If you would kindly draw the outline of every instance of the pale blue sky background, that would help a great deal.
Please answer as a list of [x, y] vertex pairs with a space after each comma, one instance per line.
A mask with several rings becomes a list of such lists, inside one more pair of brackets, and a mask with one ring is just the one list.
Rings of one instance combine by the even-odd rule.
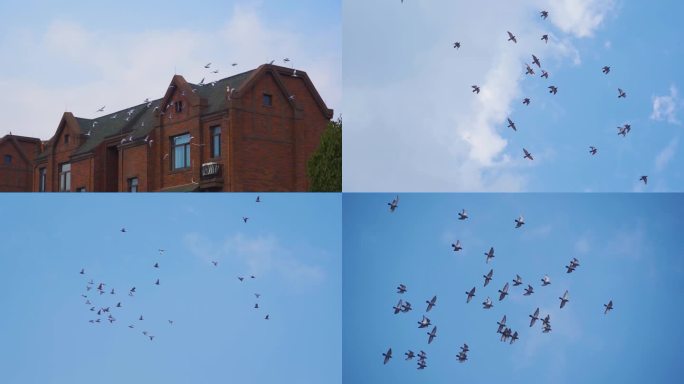
[[[176, 0], [136, 1], [132, 0], [87, 2], [83, 1], [8, 0], [0, 2], [0, 54], [5, 58], [0, 65], [0, 116], [1, 136], [9, 132], [49, 139], [56, 129], [63, 112], [67, 110], [86, 118], [97, 117], [96, 110], [105, 105], [107, 113], [139, 104], [146, 98], [158, 98], [163, 96], [174, 73], [182, 74], [188, 81], [198, 83], [204, 76], [210, 81], [246, 71], [273, 60], [278, 64], [290, 66], [306, 71], [329, 108], [341, 114], [341, 2], [337, 0], [304, 0], [295, 2], [283, 0], [201, 0], [190, 3]], [[212, 68], [208, 70], [202, 67], [212, 61]], [[282, 63], [285, 57], [292, 59], [289, 63]], [[219, 75], [209, 72], [219, 68]]]
[[[262, 203], [255, 203], [255, 194], [68, 195], [0, 195], [1, 236], [0, 267], [0, 330], [0, 383], [179, 383], [246, 382], [341, 383], [341, 195], [329, 194], [261, 194]], [[85, 293], [96, 306], [109, 306], [117, 322], [92, 325], [87, 320], [97, 318], [80, 295]], [[115, 287], [115, 295], [86, 292], [86, 284], [89, 279], [107, 284], [107, 290]], [[257, 277], [240, 283], [236, 276], [252, 274]], [[260, 309], [254, 309], [255, 293], [260, 293]], [[135, 285], [137, 295], [131, 299], [126, 292]], [[143, 329], [156, 337], [152, 342], [142, 335]], [[250, 218], [247, 224], [242, 222], [243, 215]], [[161, 257], [156, 250], [167, 249]], [[121, 300], [123, 308], [113, 308]], [[152, 268], [159, 261], [160, 269]]]
[[[439, 0], [376, 1], [346, 0], [343, 7], [344, 26], [343, 65], [346, 122], [344, 140], [344, 191], [369, 191], [683, 191], [682, 112], [684, 49], [680, 42], [684, 29], [679, 16], [684, 13], [684, 3], [673, 0], [652, 2], [617, 0], [561, 0], [485, 1]], [[525, 76], [525, 63], [531, 64], [533, 54], [539, 57], [543, 68], [551, 74], [548, 80], [540, 78], [540, 69], [535, 66], [536, 76]], [[625, 138], [617, 136], [617, 126], [630, 122], [633, 131]], [[479, 97], [470, 92], [473, 83], [483, 87]], [[517, 36], [518, 44], [507, 42], [508, 29]], [[531, 151], [535, 161], [523, 159], [523, 147]], [[518, 132], [506, 127], [508, 116], [517, 124]], [[548, 94], [549, 84], [560, 88], [556, 97]], [[618, 100], [618, 86], [627, 91], [627, 98]], [[541, 9], [550, 11], [548, 21], [538, 17]], [[613, 68], [607, 77], [600, 72], [605, 64]], [[598, 154], [592, 158], [588, 152], [591, 145], [598, 147]], [[649, 175], [647, 187], [639, 183], [640, 175]], [[550, 34], [548, 45], [540, 40], [542, 34]], [[530, 107], [521, 104], [524, 97], [532, 98]], [[458, 51], [452, 47], [455, 40], [463, 45]]]
[[[684, 254], [681, 249], [681, 218], [684, 213], [684, 199], [681, 195], [595, 194], [477, 194], [401, 194], [398, 209], [391, 214], [386, 204], [395, 196], [388, 194], [344, 194], [343, 324], [344, 381], [352, 383], [491, 383], [495, 382], [596, 383], [671, 383], [681, 377], [681, 347], [684, 337], [680, 321], [682, 315], [680, 294], [684, 288]], [[427, 315], [438, 328], [436, 339], [428, 346], [426, 331], [417, 326], [431, 296], [437, 295], [437, 305]], [[500, 343], [496, 323], [505, 313], [508, 325], [519, 332], [521, 338], [514, 345]], [[518, 274], [535, 288], [533, 296], [523, 296], [524, 285], [509, 288], [509, 296], [499, 303], [497, 292]], [[552, 333], [543, 335], [540, 322], [530, 329], [528, 316], [539, 306], [542, 315], [551, 314]], [[428, 368], [419, 372], [416, 361], [406, 362], [403, 355], [409, 349], [426, 351]], [[410, 301], [415, 310], [394, 316], [392, 308], [400, 298]], [[464, 341], [470, 346], [469, 361], [460, 365], [455, 357]], [[575, 272], [567, 275], [564, 267], [575, 256], [581, 264]], [[570, 300], [561, 311], [558, 298], [567, 288]], [[395, 357], [385, 366], [382, 354], [391, 346]], [[467, 305], [465, 291], [476, 285], [476, 297]], [[493, 281], [483, 289], [483, 276], [493, 267]], [[486, 265], [484, 253], [493, 245], [496, 257]], [[457, 212], [464, 208], [471, 214], [467, 221], [457, 221]], [[602, 305], [613, 299], [615, 310], [604, 316]], [[460, 238], [464, 250], [455, 254], [449, 245]], [[515, 230], [514, 219], [522, 213], [527, 224]], [[490, 295], [495, 307], [484, 311], [481, 303]], [[408, 292], [401, 296], [395, 292], [400, 283], [406, 284]], [[549, 274], [552, 285], [541, 287], [542, 275]]]

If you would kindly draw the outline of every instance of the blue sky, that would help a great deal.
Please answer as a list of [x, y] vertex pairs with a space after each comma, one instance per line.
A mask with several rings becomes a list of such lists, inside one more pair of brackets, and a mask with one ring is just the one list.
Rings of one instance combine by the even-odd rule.
[[[282, 65], [285, 57], [292, 59], [288, 64], [307, 72], [328, 106], [341, 114], [341, 2], [337, 0], [305, 0], [294, 2], [278, 0], [203, 0], [192, 3], [174, 0], [166, 0], [101, 2], [28, 0], [24, 1], [10, 0], [0, 2], [0, 51], [4, 57], [11, 59], [0, 62], [0, 87], [5, 90], [0, 96], [0, 134], [13, 133], [49, 139], [56, 129], [63, 112], [67, 110], [86, 118], [96, 117], [95, 111], [105, 104], [109, 112], [141, 103], [144, 99], [162, 97], [174, 73], [182, 74], [188, 81], [199, 82], [205, 76], [209, 79], [222, 78], [251, 69], [273, 60]], [[217, 75], [209, 74], [203, 67], [207, 62], [220, 71]]]
[[[684, 49], [680, 43], [684, 28], [679, 17], [684, 11], [684, 3], [672, 0], [649, 2], [617, 0], [533, 0], [506, 2], [491, 0], [472, 2], [459, 0], [374, 2], [347, 0], [343, 7], [344, 26], [343, 63], [345, 123], [344, 150], [345, 191], [609, 191], [683, 191], [682, 106]], [[551, 73], [548, 80], [540, 78], [540, 69], [534, 66], [536, 76], [525, 76], [525, 63], [532, 64], [532, 53], [539, 57], [543, 69]], [[617, 136], [617, 126], [630, 123], [633, 131], [625, 138]], [[509, 116], [517, 124], [517, 133], [506, 127]], [[517, 45], [507, 41], [509, 29], [518, 37]], [[523, 159], [523, 147], [533, 153], [534, 161]], [[470, 92], [473, 83], [483, 88], [478, 96]], [[627, 98], [618, 100], [618, 86], [627, 91]], [[560, 88], [554, 97], [547, 92], [550, 84]], [[550, 11], [547, 21], [538, 17], [541, 9]], [[596, 157], [589, 156], [589, 145], [599, 148]], [[648, 186], [639, 183], [640, 175], [649, 175]], [[600, 73], [604, 65], [612, 67], [609, 75]], [[551, 36], [548, 45], [540, 39], [543, 33]], [[524, 97], [532, 99], [529, 107], [521, 104]], [[459, 50], [452, 48], [455, 41], [462, 42]]]
[[[0, 195], [2, 254], [0, 258], [0, 301], [4, 309], [0, 321], [0, 383], [90, 383], [157, 382], [169, 383], [254, 382], [340, 383], [341, 372], [341, 195], [331, 194], [261, 194], [262, 203], [254, 203], [254, 194], [158, 195], [72, 195], [46, 196]], [[113, 324], [89, 324], [96, 316], [84, 302], [88, 299], [98, 307], [107, 305], [117, 321]], [[115, 289], [115, 295], [100, 295], [85, 289], [89, 279]], [[260, 309], [254, 309], [255, 293], [260, 293]], [[135, 285], [137, 295], [131, 299], [126, 292]], [[240, 283], [237, 275], [257, 277]], [[144, 337], [142, 330], [156, 337], [152, 342]], [[120, 300], [122, 308], [113, 308]], [[159, 256], [158, 248], [167, 250]], [[243, 216], [250, 217], [246, 225]]]
[[[541, 382], [568, 383], [581, 382], [662, 383], [675, 381], [680, 377], [681, 347], [684, 340], [678, 294], [683, 291], [684, 260], [679, 229], [684, 207], [682, 195], [660, 194], [401, 194], [398, 210], [391, 214], [386, 204], [395, 196], [388, 194], [344, 194], [343, 265], [344, 381], [356, 383], [444, 383]], [[437, 294], [437, 306], [427, 315], [438, 328], [436, 340], [428, 346], [426, 331], [417, 327], [429, 299]], [[505, 313], [508, 325], [519, 332], [520, 340], [512, 345], [498, 341], [497, 323]], [[530, 283], [536, 292], [528, 297], [522, 295], [524, 286], [510, 287], [509, 296], [499, 303], [497, 292], [518, 273], [525, 284]], [[543, 334], [539, 323], [530, 329], [528, 317], [538, 306], [542, 315], [551, 314], [552, 333]], [[427, 369], [418, 371], [416, 361], [405, 362], [402, 355], [408, 350], [428, 352]], [[412, 303], [414, 311], [394, 315], [392, 309], [400, 297]], [[469, 361], [461, 365], [455, 357], [464, 342], [470, 346]], [[575, 272], [567, 275], [564, 267], [575, 256], [581, 263]], [[567, 288], [570, 300], [561, 311], [558, 298]], [[384, 366], [382, 353], [392, 346], [394, 358]], [[476, 297], [467, 305], [465, 291], [476, 285]], [[454, 254], [449, 245], [460, 238], [464, 250]], [[493, 267], [493, 281], [483, 289], [483, 276]], [[486, 265], [484, 253], [493, 245], [496, 257]], [[485, 311], [480, 304], [490, 295], [495, 307]], [[457, 221], [457, 212], [465, 208], [471, 217], [465, 221]], [[614, 310], [605, 316], [602, 305], [613, 299]], [[514, 219], [522, 214], [527, 224], [515, 230]], [[399, 283], [406, 284], [408, 291], [402, 297], [395, 291]], [[550, 285], [542, 288], [540, 280], [545, 273], [552, 279]]]

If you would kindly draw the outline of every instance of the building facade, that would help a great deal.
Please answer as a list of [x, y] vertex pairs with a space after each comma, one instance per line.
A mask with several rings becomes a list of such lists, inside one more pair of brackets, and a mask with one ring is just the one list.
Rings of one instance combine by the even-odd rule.
[[30, 186], [24, 190], [43, 191], [308, 191], [307, 161], [319, 146], [321, 136], [333, 114], [327, 107], [304, 71], [267, 64], [247, 72], [206, 84], [191, 84], [179, 75], [175, 75], [162, 98], [93, 119], [79, 118], [68, 112], [64, 114], [53, 137], [42, 145], [42, 150], [26, 156], [32, 164]]
[[9, 134], [0, 139], [0, 191], [15, 192], [32, 191], [33, 164], [41, 149], [41, 143], [39, 139]]

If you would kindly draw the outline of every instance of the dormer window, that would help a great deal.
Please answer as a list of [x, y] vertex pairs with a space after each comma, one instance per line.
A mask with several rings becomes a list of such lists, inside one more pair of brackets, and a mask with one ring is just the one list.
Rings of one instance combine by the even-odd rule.
[[266, 106], [272, 106], [272, 96], [273, 95], [264, 93], [263, 96], [263, 105]]
[[69, 134], [65, 134], [64, 137], [64, 144], [68, 144], [69, 142]]
[[183, 106], [183, 104], [181, 100], [177, 101], [176, 101], [175, 105], [175, 109], [177, 113], [178, 113], [182, 112]]

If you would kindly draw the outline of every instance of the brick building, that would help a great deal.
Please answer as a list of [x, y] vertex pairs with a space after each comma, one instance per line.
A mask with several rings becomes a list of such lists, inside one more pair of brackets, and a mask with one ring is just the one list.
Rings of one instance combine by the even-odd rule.
[[[268, 64], [253, 70], [207, 84], [191, 84], [179, 75], [174, 75], [164, 97], [94, 119], [79, 118], [68, 112], [64, 113], [56, 132], [39, 153], [24, 148], [26, 161], [31, 161], [32, 179], [25, 190], [42, 191], [308, 191], [306, 162], [319, 145], [321, 135], [332, 115], [305, 72]], [[33, 142], [40, 148], [38, 139], [23, 138]], [[20, 141], [14, 135], [11, 143]]]
[[41, 143], [39, 139], [9, 134], [0, 139], [0, 191], [13, 192], [31, 191], [34, 160], [38, 156], [41, 147]]

